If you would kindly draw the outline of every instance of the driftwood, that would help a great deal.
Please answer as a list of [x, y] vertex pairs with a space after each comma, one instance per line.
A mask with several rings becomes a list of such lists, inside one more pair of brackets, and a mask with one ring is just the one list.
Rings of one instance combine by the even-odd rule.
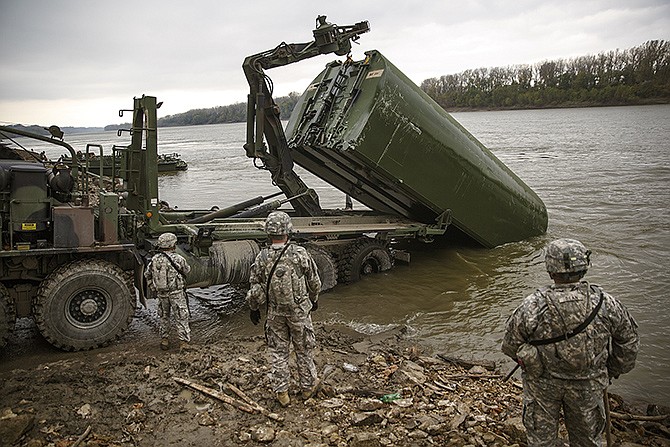
[[233, 385], [227, 382], [226, 387], [227, 387], [234, 393], [248, 404], [251, 406], [259, 409], [262, 408], [259, 404], [248, 397], [248, 395]]
[[608, 394], [607, 389], [603, 389], [603, 393], [604, 407], [605, 411], [606, 423], [605, 429], [606, 439], [606, 447], [613, 447], [612, 433], [611, 414]]
[[71, 447], [76, 447], [80, 445], [86, 438], [90, 434], [91, 430], [91, 426], [89, 425], [86, 429], [83, 434], [79, 436], [77, 440], [73, 443]]
[[495, 379], [503, 377], [502, 375], [498, 374], [491, 374], [487, 375], [479, 374], [457, 374], [453, 375], [444, 375], [438, 376], [442, 379], [449, 379], [453, 380], [466, 379]]
[[335, 366], [328, 364], [326, 364], [321, 372], [321, 378], [317, 380], [317, 381], [308, 397], [309, 398], [316, 396], [323, 387], [327, 379], [329, 379], [336, 370]]
[[275, 413], [272, 413], [252, 399], [244, 392], [233, 385], [227, 382], [227, 387], [234, 393], [252, 407], [265, 416], [271, 419], [282, 422], [283, 418]]
[[282, 417], [270, 412], [263, 413], [259, 405], [255, 407], [245, 402], [240, 401], [226, 394], [191, 381], [189, 380], [177, 377], [172, 377], [176, 382], [194, 389], [221, 401], [229, 404], [242, 411], [252, 414], [256, 414], [260, 413], [263, 414], [269, 418], [274, 420], [281, 421]]
[[332, 351], [338, 353], [349, 356], [351, 355], [351, 353], [341, 349], [336, 348], [332, 348]]
[[443, 354], [437, 354], [437, 357], [446, 362], [460, 366], [466, 369], [470, 369], [474, 366], [480, 366], [490, 371], [495, 371], [496, 367], [495, 363], [491, 361], [480, 360], [478, 361], [461, 359], [447, 356]]
[[192, 388], [201, 392], [231, 405], [241, 410], [255, 415], [258, 411], [247, 404], [231, 397], [223, 393], [183, 378], [175, 377], [173, 379], [178, 383]]
[[643, 415], [635, 415], [626, 413], [610, 412], [611, 418], [626, 421], [642, 421], [655, 422], [662, 421], [669, 418], [670, 415], [657, 415], [653, 416]]
[[361, 397], [380, 397], [390, 392], [376, 389], [372, 389], [356, 388], [349, 386], [345, 387], [335, 388], [334, 390], [336, 394], [350, 394]]

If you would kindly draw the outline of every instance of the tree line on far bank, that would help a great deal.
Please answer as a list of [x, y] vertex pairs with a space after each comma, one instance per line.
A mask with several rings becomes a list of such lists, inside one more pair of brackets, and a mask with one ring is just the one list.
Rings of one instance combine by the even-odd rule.
[[[520, 65], [505, 67], [481, 68], [424, 80], [419, 87], [446, 110], [509, 109], [627, 105], [670, 103], [670, 42], [662, 40], [651, 40], [639, 46], [624, 50], [614, 50], [575, 58], [541, 62], [533, 65]], [[199, 109], [160, 118], [158, 126], [174, 126], [242, 122], [246, 121], [246, 103], [237, 103], [231, 105], [205, 109]], [[281, 119], [288, 119], [299, 98], [299, 94], [294, 92], [285, 97], [275, 98], [281, 112]]]
[[424, 80], [420, 86], [425, 92], [446, 110], [481, 109], [508, 109], [653, 104], [670, 102], [670, 42], [662, 40], [651, 40], [639, 46], [624, 50], [616, 50], [564, 60], [545, 61], [532, 65], [519, 65], [507, 67], [481, 68]]
[[[624, 50], [615, 50], [569, 59], [546, 61], [531, 65], [471, 69], [462, 72], [424, 80], [420, 88], [447, 111], [468, 110], [512, 109], [654, 104], [670, 104], [670, 42], [663, 40], [651, 40], [639, 46]], [[204, 109], [196, 109], [158, 119], [158, 127], [165, 127], [246, 122], [247, 103], [241, 102], [235, 104]], [[274, 98], [279, 107], [282, 119], [288, 119], [301, 95], [294, 92], [287, 96]], [[48, 134], [41, 126], [17, 126], [28, 130]], [[130, 123], [105, 126], [105, 130], [128, 128]]]
[[[158, 119], [158, 127], [168, 127], [192, 125], [230, 123], [245, 122], [247, 117], [247, 103], [240, 102], [230, 105], [204, 109], [195, 109], [184, 113], [166, 116]], [[280, 119], [288, 119], [300, 96], [297, 92], [293, 92], [287, 96], [279, 97], [274, 99], [280, 110]]]

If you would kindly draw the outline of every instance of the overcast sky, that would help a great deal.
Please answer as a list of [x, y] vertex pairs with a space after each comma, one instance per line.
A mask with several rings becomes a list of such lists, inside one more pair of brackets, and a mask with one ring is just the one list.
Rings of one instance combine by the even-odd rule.
[[[424, 0], [420, 1], [384, 0], [285, 0], [281, 1], [249, 0], [133, 0], [0, 0], [0, 49], [2, 68], [0, 76], [0, 122], [68, 126], [96, 126], [129, 121], [118, 117], [118, 109], [132, 107], [132, 97], [144, 94], [156, 96], [164, 103], [159, 116], [245, 101], [248, 87], [240, 66], [245, 57], [274, 47], [281, 42], [298, 43], [311, 41], [317, 15], [326, 14], [329, 22], [344, 26], [368, 19], [371, 29], [352, 50], [354, 60], [362, 59], [364, 50], [377, 49], [418, 84], [427, 78], [450, 74], [473, 68], [527, 64], [633, 47], [653, 39], [670, 40], [670, 0]], [[297, 64], [267, 71], [274, 82], [276, 97], [303, 90], [335, 55], [324, 55]]]

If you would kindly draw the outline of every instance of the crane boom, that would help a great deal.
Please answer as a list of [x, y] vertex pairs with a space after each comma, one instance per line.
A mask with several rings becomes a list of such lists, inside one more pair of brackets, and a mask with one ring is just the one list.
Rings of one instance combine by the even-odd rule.
[[280, 118], [279, 109], [272, 97], [273, 87], [271, 79], [265, 74], [264, 70], [287, 65], [323, 54], [334, 53], [341, 56], [349, 54], [351, 43], [359, 38], [360, 34], [367, 32], [370, 28], [367, 20], [348, 26], [339, 26], [326, 22], [326, 16], [318, 16], [316, 22], [316, 27], [313, 31], [314, 40], [306, 43], [288, 44], [283, 42], [274, 48], [247, 57], [242, 66], [250, 88], [248, 98], [246, 143], [244, 147], [248, 157], [260, 160], [260, 168], [269, 170], [273, 181], [284, 193], [288, 197], [301, 196], [291, 204], [300, 216], [318, 216], [323, 214], [316, 192], [308, 187], [293, 170], [294, 164]]

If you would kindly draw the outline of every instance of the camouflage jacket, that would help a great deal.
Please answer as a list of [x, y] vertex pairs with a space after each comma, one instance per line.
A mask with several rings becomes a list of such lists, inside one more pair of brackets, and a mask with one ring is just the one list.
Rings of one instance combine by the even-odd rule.
[[263, 304], [267, 304], [268, 310], [268, 316], [295, 316], [299, 317], [308, 315], [313, 303], [317, 301], [321, 285], [316, 264], [305, 248], [294, 244], [289, 244], [279, 261], [270, 281], [269, 294], [269, 302], [266, 303], [266, 290], [268, 277], [275, 262], [285, 245], [275, 245], [261, 250], [252, 266], [250, 276], [250, 289], [246, 297], [247, 302], [252, 310], [258, 310]]
[[[173, 252], [159, 252], [154, 255], [148, 265], [145, 272], [145, 277], [149, 286], [152, 290], [161, 294], [165, 294], [183, 290], [185, 286], [184, 276], [190, 272], [190, 267], [182, 256]], [[174, 263], [179, 269], [178, 272], [172, 264]], [[173, 261], [171, 263], [168, 257]]]
[[603, 303], [590, 324], [576, 336], [553, 343], [535, 346], [543, 367], [542, 377], [572, 380], [594, 380], [607, 387], [608, 377], [616, 377], [631, 370], [634, 366], [639, 346], [639, 339], [636, 322], [621, 303], [599, 287], [582, 282], [567, 284], [556, 284], [538, 290], [524, 299], [509, 319], [501, 348], [505, 354], [516, 360], [518, 348], [531, 341], [563, 336], [573, 330], [585, 321], [596, 307], [602, 293]]

